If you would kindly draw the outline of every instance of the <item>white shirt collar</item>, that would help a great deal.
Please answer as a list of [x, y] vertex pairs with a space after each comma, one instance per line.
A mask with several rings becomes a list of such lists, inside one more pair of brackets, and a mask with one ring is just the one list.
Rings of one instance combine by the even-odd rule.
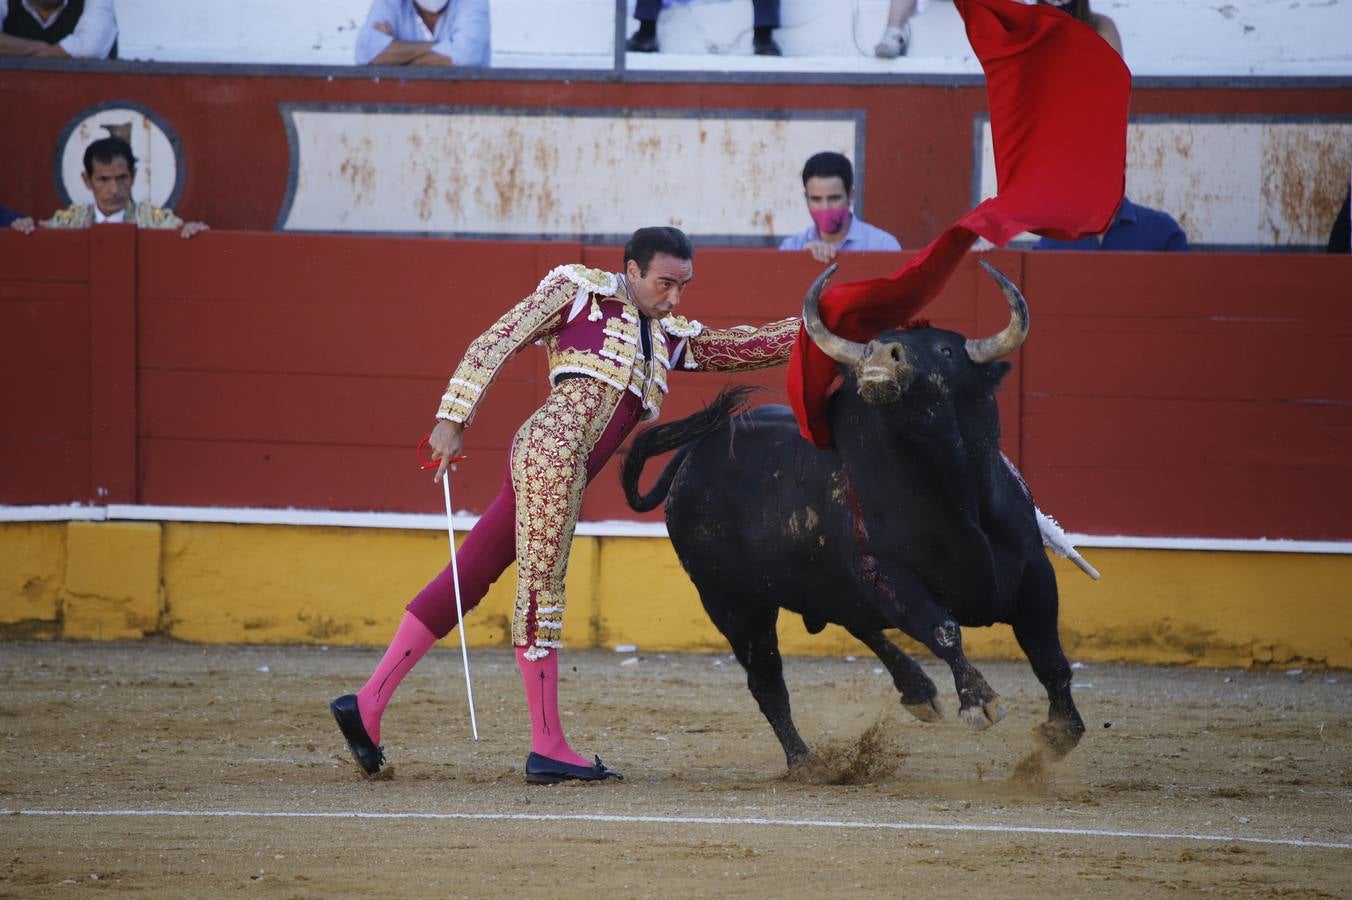
[[22, 4], [26, 11], [45, 29], [53, 26], [68, 4], [68, 0], [63, 0], [60, 8], [52, 15], [51, 19], [44, 22], [42, 15], [27, 0], [23, 0]]
[[118, 224], [126, 222], [126, 213], [127, 209], [125, 206], [115, 214], [109, 215], [104, 215], [99, 208], [97, 203], [93, 204], [94, 216], [94, 223], [99, 224], [109, 223]]

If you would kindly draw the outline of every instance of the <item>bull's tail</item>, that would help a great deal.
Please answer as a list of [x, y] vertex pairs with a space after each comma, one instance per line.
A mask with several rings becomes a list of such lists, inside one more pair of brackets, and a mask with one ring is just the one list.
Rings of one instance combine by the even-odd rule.
[[[645, 512], [654, 509], [665, 500], [673, 480], [692, 444], [717, 430], [745, 408], [748, 394], [758, 389], [751, 386], [736, 386], [722, 390], [713, 401], [698, 412], [680, 420], [648, 428], [637, 435], [624, 459], [620, 472], [621, 483], [627, 502], [634, 511]], [[679, 448], [680, 452], [664, 467], [651, 492], [640, 496], [638, 483], [648, 458]]]

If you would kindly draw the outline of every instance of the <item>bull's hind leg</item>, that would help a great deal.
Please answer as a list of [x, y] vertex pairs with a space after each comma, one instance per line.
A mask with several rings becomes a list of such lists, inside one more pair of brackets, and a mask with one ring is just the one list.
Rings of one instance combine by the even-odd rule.
[[873, 651], [888, 670], [901, 696], [901, 703], [905, 709], [921, 721], [936, 722], [943, 718], [943, 712], [937, 697], [937, 689], [933, 682], [918, 664], [884, 635], [882, 631], [849, 629], [850, 633]]
[[1016, 638], [1027, 657], [1035, 674], [1046, 690], [1049, 700], [1049, 719], [1037, 729], [1048, 749], [1060, 757], [1074, 749], [1086, 729], [1071, 696], [1072, 672], [1061, 647], [1058, 630], [1058, 595], [1054, 572], [1048, 560], [1038, 559], [1029, 566], [1020, 585], [1017, 612], [1012, 624]]
[[718, 628], [728, 640], [736, 657], [746, 671], [749, 688], [783, 748], [788, 766], [792, 767], [808, 758], [808, 750], [792, 721], [787, 687], [783, 678], [782, 663], [775, 626], [779, 607], [739, 610], [731, 616], [720, 616], [706, 603], [706, 607]]

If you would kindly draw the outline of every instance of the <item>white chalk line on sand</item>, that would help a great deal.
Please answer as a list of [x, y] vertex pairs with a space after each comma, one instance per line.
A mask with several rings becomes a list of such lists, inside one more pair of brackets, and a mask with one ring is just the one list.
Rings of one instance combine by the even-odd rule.
[[833, 820], [637, 815], [466, 812], [273, 811], [120, 809], [116, 810], [39, 809], [0, 809], [0, 816], [107, 817], [316, 819], [453, 820], [551, 822], [586, 822], [616, 824], [650, 824], [734, 826], [953, 832], [1099, 837], [1153, 840], [1256, 844], [1321, 849], [1352, 850], [1352, 842], [1236, 835], [1228, 834], [1183, 833], [991, 824], [884, 822]]

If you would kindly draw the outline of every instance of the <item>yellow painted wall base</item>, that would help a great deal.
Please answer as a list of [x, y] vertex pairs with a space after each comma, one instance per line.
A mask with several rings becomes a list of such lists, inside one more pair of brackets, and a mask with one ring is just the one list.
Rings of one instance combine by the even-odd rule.
[[[318, 527], [124, 522], [0, 523], [0, 637], [128, 638], [159, 634], [198, 642], [385, 644], [403, 614], [404, 606], [446, 562], [445, 538], [434, 532]], [[1076, 660], [1227, 666], [1352, 666], [1352, 556], [1306, 554], [1096, 549], [1086, 553], [1104, 575], [1097, 584], [1056, 559], [1061, 595], [1061, 635], [1067, 654]], [[565, 640], [573, 648], [635, 644], [645, 651], [726, 651], [727, 644], [710, 623], [666, 538], [577, 537], [569, 569]], [[504, 646], [509, 640], [515, 573], [509, 569], [468, 619], [467, 641], [474, 646]], [[837, 626], [809, 636], [797, 615], [780, 617], [781, 649], [788, 654], [863, 655], [867, 650]], [[1023, 657], [1008, 626], [964, 630], [964, 642], [972, 658], [1018, 659]], [[924, 652], [920, 645], [894, 634], [907, 651]]]

